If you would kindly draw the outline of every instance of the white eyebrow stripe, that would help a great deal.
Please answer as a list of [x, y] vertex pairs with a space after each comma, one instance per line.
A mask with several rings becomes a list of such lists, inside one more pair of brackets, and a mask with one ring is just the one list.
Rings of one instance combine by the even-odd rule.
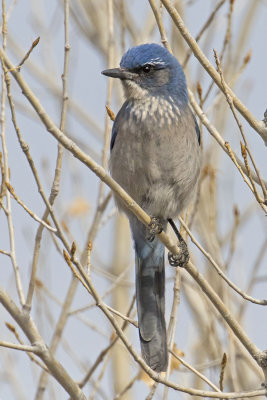
[[155, 65], [166, 65], [166, 63], [162, 61], [156, 61], [152, 60], [150, 63], [150, 64]]
[[155, 58], [153, 58], [146, 62], [141, 65], [142, 66], [147, 65], [145, 64], [156, 65], [164, 65], [165, 67], [166, 63], [167, 62], [164, 62], [161, 58], [157, 57]]
[[161, 58], [157, 57], [158, 58], [151, 59], [149, 63], [151, 64], [158, 65], [165, 65], [165, 63]]

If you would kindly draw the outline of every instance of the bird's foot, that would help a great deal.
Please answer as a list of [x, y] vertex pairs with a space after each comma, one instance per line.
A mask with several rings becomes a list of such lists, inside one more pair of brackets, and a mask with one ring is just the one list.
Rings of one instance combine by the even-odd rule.
[[178, 246], [180, 250], [178, 255], [175, 255], [169, 252], [168, 255], [168, 259], [171, 266], [176, 267], [185, 267], [187, 264], [189, 260], [189, 254], [186, 242], [184, 240], [172, 219], [168, 219], [168, 221], [172, 227], [179, 241]]
[[146, 237], [146, 239], [150, 242], [152, 242], [154, 239], [156, 234], [160, 234], [163, 230], [162, 223], [161, 223], [159, 218], [153, 216], [152, 218], [151, 216], [151, 221], [148, 228], [148, 233]]
[[180, 250], [178, 255], [175, 255], [170, 252], [168, 254], [168, 259], [171, 266], [176, 267], [181, 267], [181, 268], [186, 266], [189, 260], [189, 254], [187, 246], [183, 238], [179, 243], [178, 246]]

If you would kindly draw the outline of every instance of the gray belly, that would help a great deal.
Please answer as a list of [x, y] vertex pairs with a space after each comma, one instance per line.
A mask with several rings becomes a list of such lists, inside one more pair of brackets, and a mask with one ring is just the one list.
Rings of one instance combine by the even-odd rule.
[[[110, 167], [111, 175], [148, 214], [166, 219], [176, 217], [188, 204], [193, 196], [199, 173], [200, 163], [200, 152], [193, 119], [191, 125], [185, 124], [182, 118], [179, 124], [171, 126], [167, 129], [159, 131], [156, 126], [146, 129], [142, 126], [133, 130], [133, 125], [130, 120], [121, 124], [121, 128], [117, 135], [110, 159]], [[116, 198], [119, 208], [128, 213], [121, 201]]]

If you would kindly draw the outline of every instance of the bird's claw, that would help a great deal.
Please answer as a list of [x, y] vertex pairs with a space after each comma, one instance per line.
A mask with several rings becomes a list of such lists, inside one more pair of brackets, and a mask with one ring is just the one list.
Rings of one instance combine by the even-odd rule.
[[156, 234], [160, 234], [163, 230], [162, 224], [159, 219], [158, 217], [151, 217], [151, 221], [148, 227], [148, 233], [146, 237], [146, 239], [150, 242], [152, 242], [154, 239]]
[[175, 255], [170, 252], [169, 251], [168, 256], [169, 264], [174, 267], [181, 267], [181, 268], [186, 266], [189, 260], [189, 254], [188, 249], [186, 243], [182, 238], [177, 246], [181, 249], [180, 250], [178, 255]]

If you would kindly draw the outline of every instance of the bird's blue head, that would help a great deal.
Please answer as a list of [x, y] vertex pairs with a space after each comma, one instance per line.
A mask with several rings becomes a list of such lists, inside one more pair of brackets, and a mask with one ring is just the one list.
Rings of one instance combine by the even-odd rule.
[[103, 71], [103, 74], [111, 77], [120, 78], [124, 86], [126, 97], [137, 99], [143, 98], [149, 95], [158, 96], [171, 96], [177, 99], [181, 103], [187, 103], [188, 97], [185, 77], [182, 69], [179, 63], [175, 57], [171, 55], [167, 49], [157, 44], [144, 44], [129, 49], [123, 56], [120, 63], [120, 68], [111, 69]]

